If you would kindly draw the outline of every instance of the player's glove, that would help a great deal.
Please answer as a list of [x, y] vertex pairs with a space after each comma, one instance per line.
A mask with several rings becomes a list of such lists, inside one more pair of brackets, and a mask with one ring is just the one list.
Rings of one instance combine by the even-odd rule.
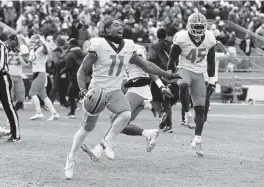
[[124, 85], [125, 88], [135, 87], [139, 87], [147, 85], [149, 85], [151, 81], [151, 79], [147, 77], [136, 77], [138, 78], [131, 79], [127, 81]]
[[80, 100], [81, 98], [82, 100], [88, 91], [87, 89], [82, 89], [79, 93]]
[[161, 86], [160, 89], [163, 97], [170, 98], [174, 97], [173, 96], [173, 94], [172, 94], [170, 89], [169, 88], [165, 86]]
[[207, 84], [207, 94], [210, 95], [215, 91], [215, 89], [216, 85], [211, 84]]

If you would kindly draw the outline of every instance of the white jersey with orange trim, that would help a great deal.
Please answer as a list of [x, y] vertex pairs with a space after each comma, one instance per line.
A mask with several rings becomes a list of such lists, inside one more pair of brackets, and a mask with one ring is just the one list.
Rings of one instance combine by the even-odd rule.
[[10, 51], [8, 56], [9, 74], [13, 76], [21, 76], [22, 74], [22, 68], [24, 64], [25, 66], [25, 64], [24, 60], [19, 58], [18, 53], [21, 53], [23, 55], [29, 54], [29, 50], [27, 46], [25, 45], [20, 45], [19, 48], [19, 52]]
[[126, 72], [125, 70], [131, 58], [137, 50], [135, 45], [133, 41], [131, 40], [124, 39], [122, 43], [117, 46], [117, 45], [109, 41], [104, 38], [92, 38], [90, 41], [90, 47], [89, 51], [97, 54], [98, 59], [93, 65], [93, 71], [92, 78], [90, 84], [90, 88], [100, 87], [108, 91], [113, 91], [119, 89], [121, 89], [121, 85], [123, 81]]
[[[128, 80], [133, 79], [139, 77], [149, 77], [149, 75], [145, 72], [138, 66], [134, 64], [128, 64], [126, 71], [127, 72]], [[151, 91], [149, 85], [145, 85], [145, 86], [138, 87], [134, 87], [128, 88], [127, 93], [131, 92], [136, 94], [140, 96], [146, 100], [152, 100], [152, 96]], [[146, 60], [146, 56], [147, 54], [146, 49], [145, 47], [141, 45], [135, 44], [137, 49], [137, 55], [141, 56], [142, 58]]]
[[[138, 66], [134, 64], [128, 64], [128, 65], [126, 69], [127, 74], [128, 78], [128, 80], [133, 79], [139, 77], [149, 77], [149, 75], [145, 72]], [[136, 50], [137, 54], [138, 55], [142, 57], [142, 58], [146, 60], [146, 51], [145, 47], [141, 45], [135, 44], [137, 51]]]
[[181, 53], [179, 57], [179, 61], [178, 68], [182, 68], [191, 71], [195, 73], [204, 73], [204, 69], [206, 68], [207, 64], [207, 55], [209, 50], [216, 44], [216, 40], [215, 37], [211, 31], [206, 30], [205, 33], [203, 42], [198, 46], [196, 46], [190, 38], [188, 30], [182, 30], [175, 34], [173, 41], [174, 44], [179, 46], [181, 50]]
[[48, 54], [44, 54], [43, 51], [43, 46], [40, 46], [40, 47], [35, 50], [36, 49], [32, 49], [29, 54], [29, 61], [32, 61], [32, 71], [33, 73], [38, 72], [46, 72], [46, 63], [48, 59]]

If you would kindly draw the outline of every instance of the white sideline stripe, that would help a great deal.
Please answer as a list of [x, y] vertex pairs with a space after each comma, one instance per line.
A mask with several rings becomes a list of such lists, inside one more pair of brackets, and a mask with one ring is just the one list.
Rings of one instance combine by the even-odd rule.
[[[264, 79], [264, 77], [241, 77], [243, 76], [239, 77], [240, 79], [249, 80], [255, 80]], [[219, 79], [233, 79], [233, 77], [219, 77]]]
[[232, 118], [247, 119], [264, 119], [264, 115], [258, 114], [248, 115], [250, 114], [229, 114], [231, 115], [225, 114], [210, 114], [207, 116], [213, 117], [217, 117], [228, 118]]

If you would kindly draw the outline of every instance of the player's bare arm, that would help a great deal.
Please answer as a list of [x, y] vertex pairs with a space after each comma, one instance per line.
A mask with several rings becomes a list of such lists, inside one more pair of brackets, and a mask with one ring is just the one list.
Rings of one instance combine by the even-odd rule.
[[146, 61], [140, 57], [136, 54], [131, 58], [130, 63], [133, 64], [138, 65], [142, 70], [148, 73], [154, 74], [157, 75], [168, 78], [168, 79], [177, 78], [182, 78], [177, 74], [172, 74], [169, 72], [163, 70], [153, 63]]
[[87, 79], [89, 75], [90, 71], [91, 73], [92, 66], [97, 60], [98, 58], [96, 54], [97, 53], [91, 52], [89, 52], [87, 56], [84, 59], [77, 73], [77, 79], [80, 90], [84, 90], [88, 88], [86, 88]]
[[167, 69], [170, 70], [172, 70], [172, 72], [176, 72], [176, 68], [178, 64], [179, 60], [179, 56], [181, 53], [181, 48], [177, 45], [173, 44], [171, 48], [168, 61], [168, 65]]

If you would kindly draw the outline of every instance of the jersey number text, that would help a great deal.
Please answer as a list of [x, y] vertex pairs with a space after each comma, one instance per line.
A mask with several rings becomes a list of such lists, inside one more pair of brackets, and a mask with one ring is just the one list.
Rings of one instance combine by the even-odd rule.
[[120, 74], [124, 63], [124, 56], [111, 55], [110, 58], [112, 61], [112, 65], [111, 63], [110, 69], [108, 75], [109, 76], [113, 76], [115, 66], [116, 66], [117, 59], [119, 59], [119, 64], [117, 68], [117, 71], [115, 75], [117, 78]]
[[[198, 54], [196, 55], [197, 51], [196, 48], [193, 48], [193, 50], [192, 48], [186, 57], [187, 60], [191, 61], [192, 64], [197, 63], [195, 64], [202, 62], [206, 55], [205, 52], [206, 52], [206, 48], [199, 48], [198, 50]], [[196, 56], [199, 58], [200, 59], [196, 59]]]

